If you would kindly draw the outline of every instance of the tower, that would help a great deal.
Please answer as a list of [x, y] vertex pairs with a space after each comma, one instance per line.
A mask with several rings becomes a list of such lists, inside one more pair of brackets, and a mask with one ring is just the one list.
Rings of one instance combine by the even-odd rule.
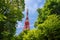
[[24, 25], [24, 30], [30, 30], [30, 25], [29, 27], [30, 24], [29, 23], [28, 12], [28, 8], [26, 14], [26, 19]]

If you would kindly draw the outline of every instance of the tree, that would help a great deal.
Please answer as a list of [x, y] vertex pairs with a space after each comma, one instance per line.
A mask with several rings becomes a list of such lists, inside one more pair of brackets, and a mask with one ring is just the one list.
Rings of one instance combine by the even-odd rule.
[[[37, 10], [39, 14], [38, 17], [38, 18], [35, 24], [35, 27], [42, 31], [45, 31], [44, 36], [43, 34], [42, 40], [59, 40], [60, 38], [60, 34], [59, 36], [60, 30], [59, 31], [60, 27], [60, 7], [59, 9], [60, 5], [60, 1], [58, 0], [46, 0], [46, 2], [43, 8], [40, 8]], [[57, 30], [58, 30], [58, 31], [57, 32]], [[40, 36], [40, 38], [41, 38], [41, 37]], [[47, 39], [44, 39], [45, 38]]]
[[35, 24], [36, 24], [37, 27], [38, 24], [42, 24], [47, 18], [47, 16], [54, 14], [60, 15], [60, 7], [59, 9], [60, 5], [60, 1], [58, 0], [46, 0], [46, 3], [45, 3], [43, 8], [38, 8], [38, 11], [37, 9], [39, 16], [38, 14], [38, 18]]
[[38, 25], [38, 29], [43, 30], [41, 31], [45, 31], [44, 35], [49, 39], [47, 40], [56, 40], [60, 39], [60, 34], [59, 36], [60, 32], [60, 29], [59, 31], [60, 27], [60, 17], [56, 15], [52, 15], [48, 16], [48, 17], [44, 22], [43, 24]]
[[19, 20], [21, 21], [23, 17], [22, 11], [24, 10], [24, 0], [0, 0], [0, 40], [11, 40], [15, 33], [16, 29], [15, 24], [16, 26], [16, 21]]

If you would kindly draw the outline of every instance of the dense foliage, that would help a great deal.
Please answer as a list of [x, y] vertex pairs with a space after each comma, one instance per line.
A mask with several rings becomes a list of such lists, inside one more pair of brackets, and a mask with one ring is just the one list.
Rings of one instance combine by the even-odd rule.
[[16, 21], [19, 20], [21, 21], [23, 16], [22, 12], [24, 9], [24, 0], [0, 0], [0, 40], [13, 40], [15, 38], [11, 38], [14, 36], [16, 29], [15, 24], [16, 26]]
[[[38, 18], [36, 22], [35, 23], [35, 29], [28, 31], [25, 32], [25, 31], [22, 32], [19, 37], [22, 38], [18, 40], [60, 40], [60, 0], [46, 0], [46, 1], [43, 8], [38, 8], [38, 11], [37, 9], [39, 16], [38, 14]], [[27, 33], [26, 34], [26, 32], [27, 32]], [[22, 34], [22, 35], [21, 36], [21, 34]]]
[[19, 0], [21, 1], [17, 0], [11, 0], [13, 1], [9, 0], [11, 1], [7, 0], [1, 0], [0, 3], [0, 40], [60, 40], [60, 0], [46, 0], [46, 1], [43, 8], [38, 8], [37, 12], [38, 10], [38, 17], [36, 22], [35, 23], [35, 29], [31, 30], [25, 30], [18, 35], [19, 36], [14, 36], [16, 28], [15, 25], [17, 20], [21, 20], [23, 16], [22, 12], [24, 9], [24, 0]]

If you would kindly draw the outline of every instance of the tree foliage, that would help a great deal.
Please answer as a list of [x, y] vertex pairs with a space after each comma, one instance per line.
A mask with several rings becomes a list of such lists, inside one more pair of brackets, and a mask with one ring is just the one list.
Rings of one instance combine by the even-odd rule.
[[58, 0], [46, 0], [46, 3], [45, 3], [43, 8], [40, 8], [37, 10], [39, 15], [38, 16], [37, 22], [36, 23], [37, 25], [43, 23], [47, 18], [47, 16], [54, 14], [60, 15], [60, 7], [59, 9], [60, 5], [60, 1]]
[[16, 29], [15, 24], [16, 26], [16, 21], [19, 20], [21, 21], [23, 17], [22, 11], [24, 10], [24, 4], [25, 6], [24, 1], [25, 0], [0, 0], [0, 40], [11, 40], [13, 36], [15, 33]]

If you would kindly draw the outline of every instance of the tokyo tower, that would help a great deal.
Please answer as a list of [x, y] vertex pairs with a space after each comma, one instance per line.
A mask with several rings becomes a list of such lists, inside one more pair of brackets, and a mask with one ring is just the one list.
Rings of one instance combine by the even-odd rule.
[[26, 14], [26, 19], [24, 25], [24, 29], [22, 30], [30, 30], [30, 27], [28, 15], [28, 8]]

